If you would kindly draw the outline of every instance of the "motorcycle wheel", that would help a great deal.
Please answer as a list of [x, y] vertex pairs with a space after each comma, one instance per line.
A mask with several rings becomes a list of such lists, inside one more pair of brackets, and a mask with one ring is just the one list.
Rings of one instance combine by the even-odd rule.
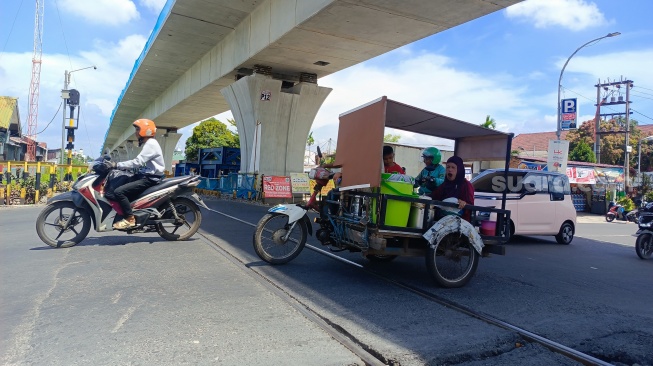
[[304, 247], [307, 239], [307, 229], [306, 224], [303, 219], [299, 220], [286, 240], [284, 238], [291, 226], [288, 222], [288, 216], [274, 213], [268, 213], [259, 222], [254, 233], [253, 240], [254, 249], [257, 255], [263, 260], [271, 264], [284, 264], [297, 257]]
[[434, 248], [429, 247], [426, 257], [426, 263], [428, 271], [437, 284], [446, 288], [458, 288], [463, 286], [468, 283], [475, 273], [478, 265], [479, 255], [467, 237], [456, 233], [447, 234]]
[[642, 234], [637, 237], [636, 244], [636, 252], [638, 256], [642, 259], [650, 259], [653, 255], [653, 234]]
[[[46, 206], [39, 215], [36, 221], [36, 228], [39, 238], [45, 243], [54, 248], [66, 248], [71, 247], [79, 243], [88, 235], [91, 225], [91, 219], [87, 211], [76, 207], [72, 202], [66, 201], [59, 201]], [[66, 223], [69, 223], [66, 229], [63, 228]]]
[[606, 214], [605, 218], [607, 222], [611, 222], [614, 221], [615, 217], [615, 215], [610, 213], [609, 213], [607, 214]]
[[[177, 197], [171, 201], [180, 220], [173, 223], [159, 223], [157, 226], [158, 233], [163, 238], [170, 241], [180, 241], [190, 239], [197, 231], [201, 224], [202, 218], [200, 210], [195, 202], [187, 198], [181, 197]], [[168, 203], [165, 203], [158, 209], [165, 212], [162, 219], [174, 219], [175, 217]]]

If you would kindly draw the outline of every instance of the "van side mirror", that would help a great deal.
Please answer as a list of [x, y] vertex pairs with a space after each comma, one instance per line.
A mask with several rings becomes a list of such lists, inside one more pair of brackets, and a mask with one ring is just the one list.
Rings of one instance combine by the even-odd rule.
[[564, 194], [565, 193], [561, 192], [552, 191], [551, 194], [551, 200], [554, 201], [560, 201], [564, 200]]

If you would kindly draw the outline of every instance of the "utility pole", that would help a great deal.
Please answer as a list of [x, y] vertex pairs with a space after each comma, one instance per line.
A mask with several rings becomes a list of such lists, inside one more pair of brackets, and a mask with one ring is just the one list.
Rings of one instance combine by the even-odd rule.
[[[594, 86], [597, 87], [597, 108], [595, 128], [595, 150], [597, 163], [600, 163], [600, 141], [601, 135], [608, 134], [617, 134], [622, 133], [625, 135], [624, 146], [624, 189], [627, 189], [629, 178], [629, 139], [630, 125], [629, 116], [632, 112], [630, 110], [629, 90], [633, 85], [633, 80], [623, 80], [623, 76], [620, 81], [600, 83]], [[621, 116], [625, 114], [625, 125], [623, 130], [617, 131], [600, 131], [600, 117], [605, 116]], [[621, 105], [625, 105], [625, 113], [599, 113], [602, 106]], [[620, 94], [618, 98], [611, 96], [610, 102], [607, 102], [607, 97], [615, 92], [614, 87], [619, 91], [623, 84], [626, 88], [626, 98], [625, 102]], [[601, 88], [605, 92], [603, 98], [601, 98]]]

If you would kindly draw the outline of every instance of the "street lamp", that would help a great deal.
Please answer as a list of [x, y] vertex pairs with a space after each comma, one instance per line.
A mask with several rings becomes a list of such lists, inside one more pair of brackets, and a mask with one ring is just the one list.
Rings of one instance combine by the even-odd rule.
[[649, 136], [644, 138], [643, 138], [638, 141], [638, 178], [641, 179], [641, 145], [642, 141], [653, 141], [653, 136]]
[[[605, 38], [617, 36], [621, 34], [620, 32], [613, 32], [601, 37], [592, 40], [584, 44], [575, 50], [569, 57], [566, 61], [560, 73], [558, 85], [558, 93], [557, 116], [557, 130], [556, 132], [557, 140], [560, 140], [561, 132], [561, 107], [560, 103], [561, 103], [560, 97], [561, 91], [561, 82], [564, 70], [571, 59], [578, 51], [587, 46], [593, 43]], [[598, 121], [595, 122], [598, 123]]]
[[64, 149], [66, 137], [66, 127], [65, 129], [66, 121], [66, 112], [65, 99], [68, 99], [63, 93], [66, 93], [68, 90], [68, 86], [70, 82], [70, 75], [74, 72], [92, 68], [96, 71], [97, 67], [93, 65], [94, 66], [90, 66], [83, 68], [74, 70], [69, 72], [65, 69], [64, 80], [64, 87], [62, 91], [62, 98], [64, 99], [63, 113], [62, 134], [62, 141], [60, 154], [60, 158], [61, 164], [64, 164]]

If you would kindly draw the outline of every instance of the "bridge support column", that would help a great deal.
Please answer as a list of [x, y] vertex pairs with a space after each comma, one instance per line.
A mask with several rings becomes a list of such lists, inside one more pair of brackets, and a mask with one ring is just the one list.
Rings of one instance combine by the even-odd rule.
[[[165, 170], [171, 174], [175, 173], [172, 170], [172, 164], [173, 154], [177, 144], [182, 135], [174, 131], [170, 131], [165, 133], [161, 133], [160, 134], [158, 130], [155, 138], [159, 143], [161, 147], [165, 164]], [[137, 155], [136, 153], [132, 159]]]
[[250, 173], [258, 172], [267, 175], [287, 175], [292, 172], [302, 172], [307, 137], [317, 112], [332, 89], [309, 83], [302, 82], [282, 91], [282, 81], [260, 74], [242, 77], [242, 78], [220, 91], [230, 106], [237, 125], [240, 140], [241, 158], [241, 172]]

